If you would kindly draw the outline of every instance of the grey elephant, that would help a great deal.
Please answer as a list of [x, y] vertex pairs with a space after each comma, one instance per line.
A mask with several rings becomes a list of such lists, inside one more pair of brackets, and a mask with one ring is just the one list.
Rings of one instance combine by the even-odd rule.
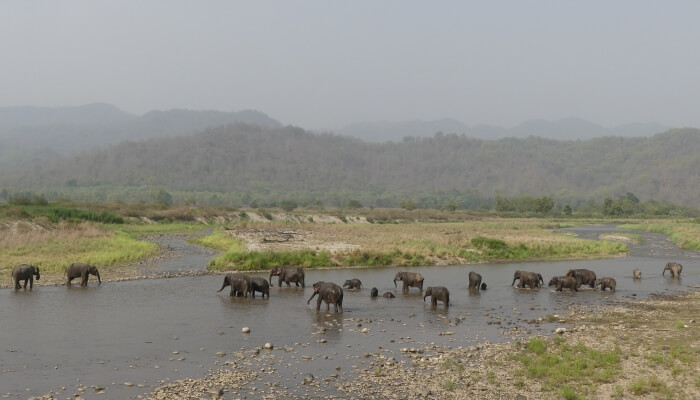
[[39, 268], [31, 265], [22, 264], [14, 267], [12, 271], [12, 277], [15, 284], [15, 289], [21, 289], [20, 281], [24, 279], [24, 290], [27, 286], [28, 281], [31, 289], [33, 288], [34, 277], [35, 275], [37, 280], [40, 280], [40, 275]]
[[382, 297], [387, 298], [394, 298], [396, 297], [393, 293], [389, 292], [384, 292], [386, 293], [383, 293]]
[[251, 290], [251, 282], [250, 278], [246, 275], [242, 273], [227, 273], [224, 278], [223, 286], [216, 292], [221, 292], [226, 286], [230, 286], [230, 297], [248, 297], [248, 294]]
[[313, 284], [312, 287], [314, 292], [307, 302], [308, 305], [314, 297], [318, 295], [316, 311], [320, 311], [322, 301], [326, 303], [327, 307], [326, 311], [330, 311], [330, 304], [333, 304], [336, 313], [343, 312], [342, 304], [343, 300], [343, 289], [334, 283], [320, 281]]
[[437, 306], [437, 301], [442, 301], [446, 308], [450, 306], [449, 297], [449, 291], [447, 288], [440, 286], [436, 287], [427, 287], [424, 296], [424, 302], [426, 297], [431, 296], [431, 303], [433, 307]]
[[613, 293], [616, 289], [616, 281], [614, 278], [608, 277], [602, 277], [604, 278], [597, 279], [595, 282], [595, 287], [596, 287], [600, 286], [601, 291], [605, 291], [607, 287], [613, 291]]
[[374, 286], [371, 290], [371, 297], [373, 298], [378, 297], [378, 289], [375, 287]]
[[250, 277], [250, 288], [251, 298], [255, 298], [255, 291], [262, 293], [263, 299], [266, 295], [269, 299], [269, 290], [270, 286], [267, 280], [263, 278], [259, 277]]
[[480, 290], [482, 280], [482, 276], [479, 274], [472, 271], [470, 271], [468, 276], [469, 280], [469, 284], [468, 288], [471, 290]]
[[553, 286], [557, 286], [558, 282], [560, 277], [556, 276], [555, 276], [551, 278], [548, 284], [548, 286], [552, 287]]
[[637, 268], [633, 270], [633, 278], [639, 280], [637, 279], [641, 279], [641, 273], [640, 269]]
[[96, 276], [100, 285], [101, 281], [100, 275], [98, 270], [95, 266], [87, 264], [81, 263], [71, 263], [66, 269], [64, 273], [66, 277], [66, 285], [71, 287], [71, 281], [76, 278], [81, 278], [81, 286], [87, 286], [88, 282], [89, 275]]
[[403, 286], [402, 290], [405, 292], [408, 291], [409, 287], [414, 287], [418, 288], [421, 293], [423, 291], [423, 287], [424, 277], [420, 273], [410, 272], [397, 272], [395, 276], [394, 281], [395, 286], [397, 288], [396, 281], [403, 281]]
[[544, 283], [544, 282], [543, 278], [541, 274], [537, 273], [538, 281], [539, 282], [538, 285], [540, 288]]
[[281, 287], [283, 282], [285, 282], [289, 288], [290, 283], [295, 283], [298, 288], [298, 286], [305, 287], [305, 274], [302, 268], [295, 266], [277, 266], [271, 269], [269, 277], [270, 284], [272, 284], [272, 276], [278, 276], [278, 286]]
[[531, 288], [536, 288], [540, 287], [540, 275], [533, 272], [521, 271], [517, 270], [519, 271], [515, 271], [513, 281], [511, 285], [512, 287], [517, 279], [519, 281], [518, 288], [523, 288], [527, 286]]
[[480, 287], [480, 288], [482, 291], [487, 290], [487, 285], [486, 283], [482, 283]]
[[561, 292], [563, 288], [567, 288], [573, 291], [578, 292], [578, 288], [579, 288], [581, 284], [580, 280], [579, 280], [572, 276], [562, 276], [558, 278], [557, 283], [557, 287], [556, 291]]
[[586, 269], [572, 269], [567, 272], [566, 276], [573, 277], [580, 281], [580, 285], [587, 285], [592, 288], [596, 287], [595, 286], [596, 275], [593, 271]]
[[674, 262], [671, 262], [667, 263], [662, 273], [662, 275], [664, 275], [666, 270], [668, 270], [671, 272], [671, 276], [675, 278], [679, 278], [681, 274], [682, 270], [682, 265], [678, 263]]
[[344, 282], [343, 287], [343, 288], [354, 289], [361, 289], [362, 284], [360, 280], [358, 279], [349, 279]]

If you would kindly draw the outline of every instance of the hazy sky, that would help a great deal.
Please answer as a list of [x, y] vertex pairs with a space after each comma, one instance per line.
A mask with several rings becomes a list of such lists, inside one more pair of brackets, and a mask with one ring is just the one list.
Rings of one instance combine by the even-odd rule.
[[55, 1], [3, 0], [0, 7], [0, 107], [19, 105], [57, 106], [107, 102], [134, 113], [173, 108], [233, 110], [256, 109], [287, 123], [309, 128], [336, 128], [355, 121], [455, 118], [469, 124], [485, 123], [510, 126], [529, 119], [579, 117], [609, 126], [630, 122], [659, 122], [672, 126], [700, 126], [700, 2], [696, 1], [404, 1], [91, 1]]

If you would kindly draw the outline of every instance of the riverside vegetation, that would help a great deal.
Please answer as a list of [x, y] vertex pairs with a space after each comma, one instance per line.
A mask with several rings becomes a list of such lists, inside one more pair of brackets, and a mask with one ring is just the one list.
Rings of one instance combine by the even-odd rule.
[[[611, 221], [596, 219], [520, 218], [503, 218], [491, 214], [429, 210], [375, 209], [343, 210], [299, 210], [287, 213], [276, 210], [243, 210], [224, 207], [199, 207], [112, 203], [57, 203], [57, 204], [0, 205], [0, 272], [8, 275], [12, 266], [23, 263], [32, 264], [42, 268], [43, 284], [59, 282], [64, 266], [72, 262], [83, 262], [100, 266], [106, 279], [123, 277], [127, 270], [121, 267], [158, 255], [158, 246], [147, 240], [148, 235], [185, 233], [213, 229], [213, 233], [193, 239], [195, 243], [222, 251], [208, 266], [211, 271], [238, 270], [259, 270], [282, 264], [298, 265], [306, 268], [321, 267], [410, 265], [438, 265], [510, 261], [574, 259], [613, 257], [626, 254], [626, 243], [584, 240], [554, 232], [552, 228]], [[697, 248], [698, 220], [628, 220], [633, 228], [662, 231], [689, 248]]]

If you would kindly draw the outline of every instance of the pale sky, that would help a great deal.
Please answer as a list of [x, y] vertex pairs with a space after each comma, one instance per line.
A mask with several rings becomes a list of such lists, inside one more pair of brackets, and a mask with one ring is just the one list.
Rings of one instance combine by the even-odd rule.
[[510, 126], [529, 119], [556, 119], [578, 117], [608, 126], [631, 122], [659, 122], [669, 126], [700, 126], [700, 1], [404, 1], [162, 1], [55, 1], [5, 0], [0, 3], [0, 107], [21, 105], [66, 106], [105, 101], [137, 115], [155, 109], [185, 108], [230, 111], [256, 108], [285, 123], [312, 129], [341, 127], [355, 121], [455, 118], [469, 124], [483, 123]]

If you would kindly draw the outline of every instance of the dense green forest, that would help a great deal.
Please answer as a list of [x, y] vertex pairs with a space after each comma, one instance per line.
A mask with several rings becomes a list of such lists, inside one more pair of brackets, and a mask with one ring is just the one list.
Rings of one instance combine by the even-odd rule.
[[40, 194], [49, 199], [64, 198], [92, 201], [114, 200], [262, 206], [276, 205], [282, 201], [308, 206], [376, 206], [488, 208], [508, 207], [504, 199], [549, 197], [556, 206], [584, 207], [592, 202], [617, 201], [628, 193], [641, 202], [653, 200], [700, 208], [700, 129], [676, 129], [648, 138], [605, 137], [582, 141], [558, 141], [540, 138], [487, 140], [440, 134], [430, 138], [408, 138], [399, 143], [372, 143], [330, 134], [314, 134], [295, 127], [271, 128], [236, 124], [210, 129], [192, 136], [154, 139], [140, 142], [125, 142], [100, 150], [0, 171], [0, 196], [6, 199], [15, 194], [25, 192]]

